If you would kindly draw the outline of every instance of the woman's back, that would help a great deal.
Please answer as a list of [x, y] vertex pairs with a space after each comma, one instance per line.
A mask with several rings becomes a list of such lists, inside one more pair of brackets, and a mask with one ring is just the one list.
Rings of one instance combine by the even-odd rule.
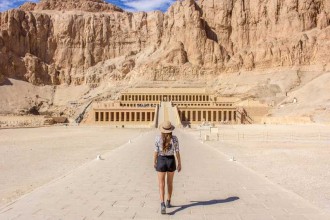
[[158, 152], [158, 155], [164, 156], [173, 155], [176, 153], [174, 152], [179, 152], [179, 145], [178, 138], [174, 135], [172, 135], [171, 140], [170, 146], [168, 150], [166, 151], [165, 152], [163, 147], [164, 145], [164, 137], [163, 139], [162, 135], [157, 135], [155, 139], [155, 152]]

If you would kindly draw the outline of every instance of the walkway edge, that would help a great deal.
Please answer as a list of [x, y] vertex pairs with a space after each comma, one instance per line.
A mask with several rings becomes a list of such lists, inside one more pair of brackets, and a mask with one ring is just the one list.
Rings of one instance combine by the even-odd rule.
[[[57, 177], [42, 185], [37, 187], [31, 191], [6, 204], [0, 207], [0, 214], [4, 212], [4, 208], [5, 209], [11, 205], [14, 204], [27, 196], [40, 190], [59, 181], [64, 178], [87, 166], [96, 161], [96, 159], [95, 159], [88, 161], [70, 170], [66, 173], [58, 177]], [[127, 142], [123, 144], [110, 150], [103, 155], [108, 155], [121, 149], [130, 144], [130, 143]], [[150, 130], [148, 130], [139, 134], [130, 140], [135, 140], [142, 137], [143, 136], [142, 134], [150, 132]]]
[[[312, 203], [310, 201], [296, 193], [288, 189], [287, 189], [280, 185], [274, 182], [267, 178], [263, 175], [248, 167], [242, 163], [237, 161], [233, 161], [233, 163], [235, 163], [241, 167], [254, 174], [267, 182], [271, 184], [280, 190], [289, 193], [293, 195], [302, 201], [314, 208], [320, 211], [322, 214], [329, 215], [329, 219], [330, 217], [330, 212], [328, 212], [319, 207]], [[230, 159], [230, 155], [228, 155], [223, 152], [215, 147], [211, 145], [206, 142], [201, 142], [204, 145], [220, 154], [225, 157], [229, 159], [228, 160]], [[184, 130], [181, 130], [181, 131], [195, 139], [195, 140], [200, 142], [200, 140], [193, 135]]]

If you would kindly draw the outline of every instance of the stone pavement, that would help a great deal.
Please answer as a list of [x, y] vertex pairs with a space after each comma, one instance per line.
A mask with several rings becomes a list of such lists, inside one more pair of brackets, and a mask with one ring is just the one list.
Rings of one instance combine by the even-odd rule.
[[158, 191], [157, 177], [152, 161], [154, 138], [157, 131], [146, 132], [132, 141], [103, 155], [104, 160], [95, 160], [82, 166], [74, 171], [43, 186], [24, 196], [15, 202], [0, 209], [0, 219], [29, 219], [33, 220], [58, 219], [78, 220], [99, 219], [211, 219], [238, 220], [307, 220], [321, 220], [330, 219], [328, 215], [322, 212], [307, 201], [296, 195], [274, 184], [236, 162], [232, 162], [214, 148], [202, 143], [188, 134], [177, 129], [175, 132], [179, 138], [181, 150], [183, 170], [174, 176], [174, 194], [172, 200], [174, 207], [167, 210], [168, 215], [161, 215]]

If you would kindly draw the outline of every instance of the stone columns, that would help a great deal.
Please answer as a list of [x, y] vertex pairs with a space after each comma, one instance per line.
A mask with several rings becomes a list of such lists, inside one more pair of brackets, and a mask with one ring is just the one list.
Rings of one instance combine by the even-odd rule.
[[99, 121], [99, 112], [95, 112], [95, 120], [96, 122]]
[[126, 117], [127, 118], [125, 118], [127, 122], [130, 122], [130, 112], [127, 112], [125, 113]]

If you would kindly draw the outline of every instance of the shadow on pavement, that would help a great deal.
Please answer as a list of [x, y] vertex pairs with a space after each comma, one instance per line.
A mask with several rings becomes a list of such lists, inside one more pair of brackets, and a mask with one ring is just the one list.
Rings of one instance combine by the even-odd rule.
[[169, 215], [174, 215], [176, 213], [188, 208], [196, 206], [204, 205], [212, 205], [224, 203], [231, 202], [235, 201], [239, 199], [239, 197], [227, 197], [229, 198], [218, 200], [200, 201], [190, 201], [193, 203], [189, 204], [180, 206], [171, 206], [174, 207], [181, 207], [171, 212], [166, 213]]

